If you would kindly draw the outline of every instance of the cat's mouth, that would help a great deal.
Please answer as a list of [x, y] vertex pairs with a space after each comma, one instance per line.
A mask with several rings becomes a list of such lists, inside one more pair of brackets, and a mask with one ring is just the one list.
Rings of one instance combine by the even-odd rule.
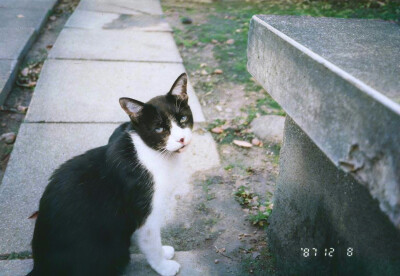
[[187, 145], [184, 145], [180, 148], [175, 151], [176, 153], [180, 153], [184, 151], [185, 151], [186, 147], [190, 144], [185, 144]]
[[176, 152], [180, 153], [184, 151], [187, 145], [183, 145], [182, 147], [175, 151]]

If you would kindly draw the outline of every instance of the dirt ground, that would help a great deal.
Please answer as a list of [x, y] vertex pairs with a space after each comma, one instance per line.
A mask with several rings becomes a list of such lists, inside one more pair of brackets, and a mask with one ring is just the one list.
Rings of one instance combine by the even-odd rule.
[[[262, 115], [271, 114], [284, 115], [283, 111], [251, 77], [246, 71], [246, 52], [247, 30], [249, 18], [244, 18], [235, 24], [232, 35], [232, 27], [224, 29], [220, 26], [213, 30], [213, 17], [232, 18], [239, 15], [235, 9], [231, 13], [222, 11], [220, 4], [202, 4], [168, 0], [162, 2], [167, 21], [174, 28], [174, 35], [191, 81], [202, 106], [204, 114], [208, 122], [205, 128], [212, 133], [217, 142], [222, 166], [205, 174], [196, 175], [193, 180], [195, 188], [194, 197], [189, 199], [182, 199], [181, 206], [187, 206], [178, 212], [185, 214], [192, 209], [192, 215], [184, 217], [180, 224], [166, 229], [162, 239], [168, 243], [174, 244], [177, 250], [208, 250], [217, 252], [218, 265], [233, 268], [226, 274], [239, 275], [274, 275], [274, 261], [268, 250], [266, 235], [267, 220], [272, 208], [271, 202], [278, 173], [279, 145], [264, 143], [249, 148], [237, 146], [233, 141], [238, 140], [251, 143], [255, 137], [250, 130], [250, 124], [253, 119]], [[191, 24], [182, 24], [186, 20], [191, 20]], [[231, 64], [226, 64], [225, 59], [232, 60]], [[239, 34], [246, 39], [239, 38], [234, 34]], [[236, 66], [238, 70], [230, 69]]]

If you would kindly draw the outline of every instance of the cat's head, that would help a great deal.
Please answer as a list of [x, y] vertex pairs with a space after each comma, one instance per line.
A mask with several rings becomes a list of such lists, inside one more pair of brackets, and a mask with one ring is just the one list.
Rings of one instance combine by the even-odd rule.
[[124, 111], [128, 114], [131, 120], [132, 127], [145, 143], [150, 147], [159, 151], [180, 152], [190, 143], [192, 138], [193, 118], [191, 110], [188, 104], [187, 85], [187, 76], [185, 72], [176, 79], [169, 92], [165, 95], [155, 97], [145, 103], [129, 98], [120, 98], [119, 102]]

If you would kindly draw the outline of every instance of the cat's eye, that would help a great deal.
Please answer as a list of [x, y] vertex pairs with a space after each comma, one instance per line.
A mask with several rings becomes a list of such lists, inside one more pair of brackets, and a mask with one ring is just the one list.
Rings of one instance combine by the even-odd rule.
[[187, 121], [187, 116], [182, 116], [180, 120], [180, 123], [183, 123]]
[[158, 133], [162, 133], [164, 130], [164, 128], [162, 127], [157, 127], [159, 128], [155, 128], [155, 132]]

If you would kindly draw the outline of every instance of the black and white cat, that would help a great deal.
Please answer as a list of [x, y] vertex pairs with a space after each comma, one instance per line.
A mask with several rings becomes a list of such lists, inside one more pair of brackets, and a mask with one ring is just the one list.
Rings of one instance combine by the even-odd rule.
[[175, 82], [169, 92], [165, 95], [156, 97], [145, 103], [128, 98], [121, 98], [120, 103], [123, 109], [130, 117], [130, 121], [118, 127], [111, 136], [107, 145], [93, 149], [64, 163], [53, 173], [41, 199], [32, 242], [34, 267], [30, 275], [84, 276], [99, 275], [121, 275], [130, 260], [129, 249], [134, 232], [140, 248], [152, 268], [161, 275], [175, 275], [181, 267], [176, 261], [171, 260], [174, 255], [174, 248], [170, 246], [162, 246], [160, 232], [166, 198], [175, 185], [179, 185], [180, 153], [191, 142], [193, 122], [192, 112], [188, 104], [187, 85], [187, 76], [183, 73]]

